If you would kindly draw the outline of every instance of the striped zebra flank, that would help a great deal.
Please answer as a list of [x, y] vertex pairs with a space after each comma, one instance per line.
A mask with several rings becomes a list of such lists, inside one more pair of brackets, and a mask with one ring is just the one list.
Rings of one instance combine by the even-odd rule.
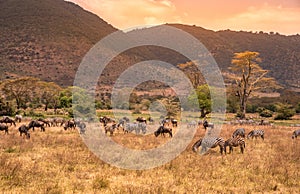
[[233, 132], [232, 138], [233, 136], [233, 138], [239, 136], [240, 136], [244, 138], [245, 138], [245, 129], [243, 128], [239, 128], [237, 129]]
[[247, 136], [247, 139], [252, 138], [252, 140], [255, 136], [255, 138], [260, 137], [264, 140], [264, 130], [253, 130], [249, 132]]
[[227, 147], [229, 147], [229, 154], [233, 152], [233, 147], [238, 147], [239, 145], [242, 154], [244, 153], [245, 145], [245, 141], [243, 137], [239, 136], [234, 136], [236, 137], [232, 137], [225, 141], [224, 147], [225, 155], [227, 151]]
[[300, 136], [300, 129], [297, 129], [299, 130], [295, 130], [293, 133], [292, 138], [293, 139], [297, 138], [297, 136]]
[[214, 148], [218, 146], [219, 146], [220, 150], [220, 153], [223, 154], [225, 141], [224, 140], [223, 138], [219, 137], [204, 137], [202, 140], [200, 145], [199, 146], [201, 145], [201, 149], [200, 154], [205, 154], [210, 148]]

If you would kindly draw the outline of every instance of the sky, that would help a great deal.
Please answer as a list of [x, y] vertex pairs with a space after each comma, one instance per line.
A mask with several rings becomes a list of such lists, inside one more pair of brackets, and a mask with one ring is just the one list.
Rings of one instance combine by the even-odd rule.
[[125, 30], [131, 28], [148, 25], [154, 25], [168, 23], [179, 23], [198, 26], [215, 31], [229, 29], [239, 31], [251, 31], [278, 32], [285, 35], [300, 34], [300, 0], [69, 0], [79, 5], [85, 9], [94, 13], [118, 29]]

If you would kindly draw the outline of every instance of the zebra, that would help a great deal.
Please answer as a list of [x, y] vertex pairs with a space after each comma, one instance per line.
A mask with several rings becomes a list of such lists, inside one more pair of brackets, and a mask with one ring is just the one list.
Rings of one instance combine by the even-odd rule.
[[296, 130], [293, 132], [292, 139], [297, 138], [297, 136], [300, 136], [300, 129]]
[[135, 131], [136, 134], [139, 134], [141, 130], [143, 134], [146, 134], [146, 130], [147, 126], [146, 123], [142, 122], [138, 123], [127, 123], [125, 124], [125, 128], [123, 129], [125, 133], [129, 133], [130, 132]]
[[80, 121], [77, 123], [77, 127], [78, 126], [80, 130], [79, 129], [80, 134], [85, 134], [86, 128], [86, 124], [84, 122]]
[[245, 129], [243, 128], [239, 128], [237, 129], [233, 132], [232, 138], [233, 136], [233, 138], [239, 136], [240, 136], [244, 138], [245, 138]]
[[264, 141], [264, 130], [253, 130], [249, 132], [247, 136], [247, 138], [248, 140], [251, 136], [252, 140], [254, 136], [256, 138], [260, 136]]
[[200, 154], [204, 154], [208, 149], [217, 147], [218, 145], [220, 149], [220, 153], [223, 154], [224, 148], [224, 146], [225, 142], [223, 138], [219, 137], [206, 137], [202, 139], [200, 139], [195, 143], [194, 143], [193, 147], [193, 151], [196, 152], [197, 152], [197, 150], [200, 146], [202, 147], [200, 153]]
[[224, 148], [226, 154], [226, 147], [229, 146], [229, 153], [232, 153], [233, 151], [233, 147], [234, 147], [240, 146], [240, 149], [242, 154], [244, 153], [245, 145], [245, 141], [243, 137], [239, 136], [234, 136], [236, 137], [232, 137], [225, 141]]

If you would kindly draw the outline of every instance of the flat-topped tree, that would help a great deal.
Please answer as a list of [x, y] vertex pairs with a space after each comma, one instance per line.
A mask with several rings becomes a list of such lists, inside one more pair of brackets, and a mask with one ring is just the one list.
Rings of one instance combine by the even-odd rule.
[[264, 70], [259, 64], [262, 60], [258, 57], [260, 53], [249, 51], [239, 53], [235, 53], [232, 62], [232, 66], [228, 68], [235, 74], [230, 76], [230, 79], [234, 80], [233, 86], [235, 93], [239, 100], [239, 115], [241, 119], [244, 119], [246, 114], [246, 107], [249, 97], [255, 92], [263, 91], [267, 89], [275, 89], [279, 87], [274, 79], [270, 77], [266, 77], [268, 70]]

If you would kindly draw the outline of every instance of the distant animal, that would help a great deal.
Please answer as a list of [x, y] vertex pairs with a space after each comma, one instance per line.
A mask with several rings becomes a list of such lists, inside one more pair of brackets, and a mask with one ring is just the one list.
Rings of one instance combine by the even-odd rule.
[[253, 130], [249, 132], [247, 136], [247, 139], [252, 138], [252, 140], [255, 136], [255, 138], [260, 137], [264, 140], [264, 130]]
[[50, 127], [51, 126], [50, 123], [51, 125], [50, 121], [50, 120], [42, 118], [38, 118], [38, 121], [43, 122], [46, 126]]
[[206, 131], [208, 127], [209, 128], [213, 129], [214, 128], [214, 124], [209, 122], [206, 120], [203, 122], [203, 126]]
[[35, 120], [32, 120], [28, 125], [28, 130], [32, 128], [33, 132], [35, 127], [40, 127], [41, 131], [45, 132], [45, 127], [43, 122]]
[[20, 135], [21, 137], [23, 133], [27, 139], [30, 139], [30, 135], [29, 128], [25, 125], [21, 125], [18, 129], [20, 133]]
[[63, 126], [64, 130], [66, 130], [69, 128], [72, 129], [76, 129], [76, 125], [74, 120], [67, 120], [69, 121], [65, 122], [64, 127]]
[[80, 133], [81, 134], [85, 134], [86, 128], [86, 124], [84, 122], [80, 122], [75, 125], [78, 126]]
[[171, 119], [171, 122], [173, 127], [177, 127], [178, 125], [178, 121], [175, 119]]
[[99, 122], [103, 124], [104, 128], [108, 123], [113, 122], [113, 119], [110, 118], [106, 116], [101, 117], [99, 118]]
[[142, 123], [147, 123], [147, 119], [143, 117], [139, 117], [135, 120], [138, 122], [141, 123], [144, 122]]
[[22, 115], [15, 115], [15, 122], [21, 122], [22, 120]]
[[233, 138], [239, 136], [240, 136], [244, 138], [245, 138], [245, 129], [243, 128], [239, 128], [237, 129], [233, 132], [232, 138], [233, 136]]
[[6, 117], [2, 117], [4, 118], [0, 120], [0, 123], [6, 123], [7, 125], [9, 122], [11, 127], [13, 125], [16, 126], [15, 121], [7, 116], [4, 116]]
[[201, 145], [201, 149], [200, 154], [204, 154], [208, 149], [217, 147], [218, 145], [220, 149], [220, 153], [223, 154], [223, 151], [225, 151], [224, 147], [225, 143], [224, 139], [220, 137], [205, 137], [201, 139], [200, 139], [195, 143], [194, 143], [193, 147], [193, 151], [196, 152]]
[[243, 152], [244, 154], [245, 145], [245, 141], [243, 137], [239, 136], [234, 136], [236, 137], [232, 137], [225, 141], [224, 148], [225, 153], [226, 153], [226, 149], [229, 145], [229, 153], [232, 153], [233, 151], [233, 147], [235, 147], [239, 146], [242, 154]]
[[162, 135], [165, 137], [165, 133], [168, 133], [171, 138], [172, 136], [172, 129], [171, 128], [167, 128], [163, 126], [160, 126], [154, 133], [155, 137], [159, 137], [157, 136]]
[[143, 122], [140, 123], [126, 123], [125, 125], [124, 132], [127, 133], [135, 131], [136, 134], [139, 134], [141, 130], [144, 135], [146, 133], [146, 129], [147, 125]]
[[269, 121], [263, 120], [262, 119], [259, 123], [259, 125], [271, 125]]
[[1, 123], [0, 124], [0, 131], [5, 131], [5, 134], [8, 134], [8, 126]]
[[293, 133], [292, 138], [293, 139], [297, 138], [297, 136], [300, 136], [300, 129], [297, 129], [299, 130], [295, 130]]
[[55, 127], [61, 126], [59, 127], [63, 126], [64, 122], [65, 124], [65, 119], [61, 118], [54, 118], [52, 122], [53, 122], [53, 125], [51, 126], [57, 126]]
[[111, 135], [113, 135], [114, 132], [117, 127], [117, 124], [115, 123], [109, 123], [104, 127], [105, 133], [106, 135], [108, 131], [110, 134]]
[[189, 127], [187, 128], [193, 128], [191, 127], [195, 128], [197, 125], [197, 123], [194, 119], [193, 121], [190, 121], [187, 126]]
[[149, 124], [154, 124], [154, 119], [151, 117], [148, 118]]

